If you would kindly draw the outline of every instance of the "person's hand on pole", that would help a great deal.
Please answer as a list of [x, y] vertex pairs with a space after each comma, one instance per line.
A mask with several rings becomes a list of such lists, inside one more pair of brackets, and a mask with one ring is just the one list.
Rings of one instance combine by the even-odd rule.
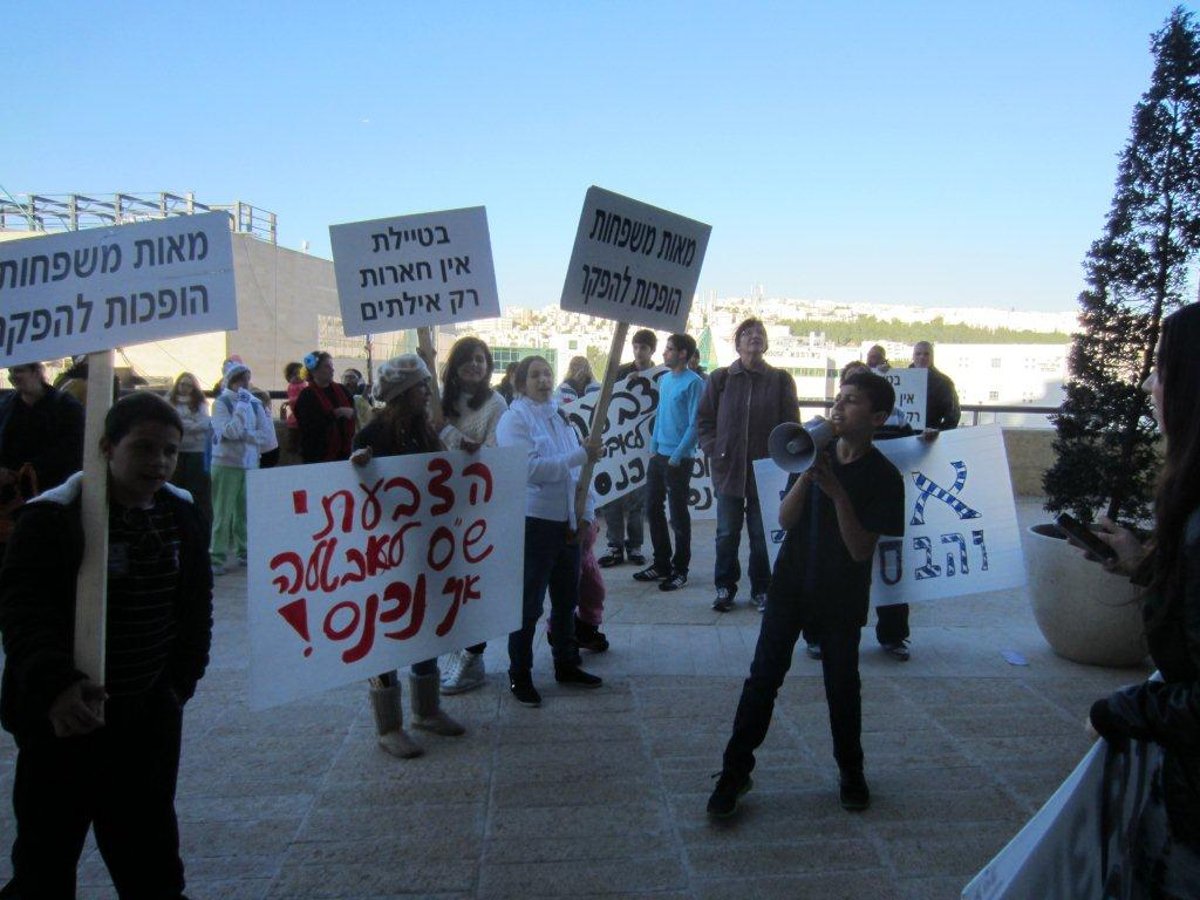
[[107, 697], [103, 687], [87, 679], [83, 679], [75, 682], [60, 693], [51, 704], [48, 715], [56, 737], [68, 737], [85, 735], [94, 731], [104, 725], [103, 704]]

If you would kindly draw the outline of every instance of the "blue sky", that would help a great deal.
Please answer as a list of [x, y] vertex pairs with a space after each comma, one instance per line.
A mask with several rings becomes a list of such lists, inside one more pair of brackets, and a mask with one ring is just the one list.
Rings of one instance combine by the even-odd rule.
[[1150, 82], [1149, 40], [1175, 4], [1140, 0], [1010, 2], [576, 3], [178, 3], [16, 3], [6, 6], [0, 186], [12, 193], [195, 192], [201, 202], [244, 200], [279, 214], [280, 244], [328, 256], [328, 224], [486, 204], [502, 303], [526, 305], [557, 303], [585, 190], [592, 183], [704, 221], [714, 226], [699, 290], [741, 296], [762, 283], [768, 295], [930, 305], [992, 305], [1028, 310], [1071, 310], [1082, 284], [1080, 261], [1102, 226], [1134, 104]]

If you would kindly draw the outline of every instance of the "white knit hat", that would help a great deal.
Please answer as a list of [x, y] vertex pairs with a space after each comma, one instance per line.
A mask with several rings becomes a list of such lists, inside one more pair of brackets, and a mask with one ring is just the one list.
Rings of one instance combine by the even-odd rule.
[[425, 363], [418, 355], [410, 353], [400, 355], [389, 360], [380, 367], [375, 388], [376, 398], [381, 402], [386, 403], [399, 396], [422, 381], [431, 379], [430, 373]]
[[222, 383], [223, 387], [228, 388], [230, 381], [235, 378], [244, 373], [249, 373], [250, 369], [240, 358], [234, 357], [227, 360], [224, 364], [222, 372], [223, 378]]

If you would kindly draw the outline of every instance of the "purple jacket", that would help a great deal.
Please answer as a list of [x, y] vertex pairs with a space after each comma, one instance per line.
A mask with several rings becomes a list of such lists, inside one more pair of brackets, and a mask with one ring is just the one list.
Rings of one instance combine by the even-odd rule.
[[794, 379], [787, 371], [764, 364], [761, 370], [748, 370], [737, 360], [729, 366], [716, 369], [709, 378], [699, 405], [697, 424], [699, 444], [709, 458], [715, 494], [756, 499], [757, 493], [751, 461], [768, 456], [768, 438], [775, 426], [785, 421], [798, 422], [798, 402]]

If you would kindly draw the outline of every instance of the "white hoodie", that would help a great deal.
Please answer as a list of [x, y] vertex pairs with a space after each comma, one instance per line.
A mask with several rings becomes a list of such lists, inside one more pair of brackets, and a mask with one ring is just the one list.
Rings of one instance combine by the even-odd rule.
[[244, 388], [234, 391], [225, 388], [214, 402], [212, 413], [213, 445], [212, 464], [233, 468], [253, 469], [258, 468], [260, 453], [278, 446], [273, 424], [260, 401]]
[[[526, 500], [526, 516], [567, 523], [571, 529], [577, 528], [574, 497], [582, 465], [587, 461], [587, 454], [575, 431], [558, 411], [557, 401], [553, 398], [544, 403], [535, 403], [526, 396], [516, 398], [500, 419], [497, 429], [497, 444], [502, 447], [522, 447], [528, 451], [528, 466]], [[594, 494], [589, 490], [585, 518], [589, 521], [595, 521]]]

